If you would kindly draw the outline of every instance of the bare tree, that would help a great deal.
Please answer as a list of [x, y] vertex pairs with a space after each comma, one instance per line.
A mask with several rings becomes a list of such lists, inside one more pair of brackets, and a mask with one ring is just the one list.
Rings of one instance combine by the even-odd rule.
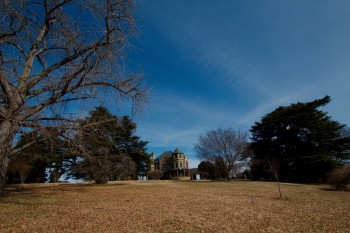
[[331, 188], [337, 190], [346, 190], [350, 188], [350, 166], [345, 165], [343, 166], [342, 166], [333, 170], [333, 171], [328, 174], [328, 179], [327, 181]]
[[280, 162], [277, 160], [276, 159], [268, 161], [269, 170], [271, 174], [272, 174], [274, 178], [277, 182], [279, 194], [279, 198], [282, 199], [282, 195], [281, 191], [279, 175], [280, 175], [279, 170], [280, 172]]
[[85, 155], [84, 159], [74, 167], [74, 172], [78, 174], [85, 179], [93, 180], [97, 184], [105, 184], [109, 181], [120, 180], [125, 177], [131, 177], [135, 175], [136, 171], [136, 164], [131, 157], [125, 154], [110, 154], [108, 148], [101, 148], [98, 150], [98, 154], [92, 155]]
[[4, 189], [9, 158], [22, 148], [13, 149], [14, 140], [18, 134], [47, 126], [54, 127], [73, 119], [63, 113], [64, 107], [82, 100], [96, 99], [100, 96], [103, 97], [107, 94], [114, 94], [119, 99], [127, 98], [137, 103], [146, 96], [141, 73], [132, 73], [125, 67], [125, 50], [129, 45], [127, 39], [134, 35], [134, 1], [129, 0], [4, 0], [0, 2], [0, 195], [4, 194]]
[[115, 165], [113, 171], [113, 180], [120, 180], [123, 178], [135, 178], [134, 176], [136, 172], [136, 164], [133, 159], [129, 156], [125, 154], [121, 154], [116, 157], [114, 163]]
[[24, 184], [26, 180], [26, 179], [30, 172], [33, 168], [33, 166], [28, 163], [29, 162], [22, 160], [18, 160], [20, 161], [15, 161], [12, 165], [12, 167], [10, 164], [9, 168], [10, 172], [14, 174], [18, 174], [19, 178], [19, 182], [22, 184]]
[[242, 166], [245, 159], [245, 153], [248, 143], [248, 136], [247, 132], [238, 131], [231, 128], [225, 129], [218, 128], [220, 129], [207, 131], [204, 135], [200, 135], [199, 138], [198, 143], [195, 144], [194, 148], [198, 156], [201, 160], [205, 160], [211, 162], [215, 164], [218, 160], [223, 162], [224, 168], [224, 173], [228, 179], [230, 174], [235, 168]]

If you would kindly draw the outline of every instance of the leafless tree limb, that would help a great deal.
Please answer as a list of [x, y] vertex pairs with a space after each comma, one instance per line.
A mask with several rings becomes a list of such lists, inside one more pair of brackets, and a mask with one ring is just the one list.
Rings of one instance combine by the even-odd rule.
[[134, 35], [135, 29], [133, 14], [135, 3], [131, 0], [28, 0], [19, 0], [15, 1], [3, 0], [0, 4], [0, 164], [1, 168], [0, 175], [0, 195], [2, 193], [8, 160], [8, 156], [16, 152], [12, 149], [16, 134], [30, 130], [42, 129], [47, 125], [61, 127], [65, 121], [53, 120], [53, 112], [58, 111], [58, 104], [72, 104], [77, 101], [98, 98], [102, 90], [115, 94], [116, 99], [127, 98], [133, 101], [136, 107], [145, 100], [147, 93], [141, 73], [133, 74], [128, 71], [124, 63], [125, 49], [129, 47], [128, 38]]
[[247, 146], [248, 140], [248, 136], [247, 132], [238, 131], [230, 128], [228, 129], [220, 129], [208, 131], [204, 135], [200, 135], [199, 138], [198, 143], [196, 143], [194, 148], [197, 153], [197, 155], [200, 159], [215, 163], [218, 158], [222, 159], [225, 165], [226, 173], [227, 178], [228, 178], [232, 170], [238, 166], [242, 166], [241, 162], [245, 160], [245, 153]]

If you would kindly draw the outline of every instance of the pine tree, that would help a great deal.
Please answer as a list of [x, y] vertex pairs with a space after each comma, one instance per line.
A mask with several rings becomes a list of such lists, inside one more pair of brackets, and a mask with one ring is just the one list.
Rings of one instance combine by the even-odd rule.
[[303, 182], [318, 182], [324, 180], [327, 173], [331, 171], [343, 161], [350, 158], [350, 137], [342, 134], [345, 125], [333, 120], [324, 112], [317, 109], [328, 104], [331, 100], [329, 96], [325, 96], [324, 98], [305, 103], [298, 103], [287, 106], [280, 107], [263, 117], [260, 122], [257, 122], [251, 127], [252, 139], [251, 147], [255, 153], [252, 160], [252, 175], [256, 178], [266, 177], [268, 173], [266, 169], [269, 161], [278, 161], [280, 180], [284, 181]]
[[135, 178], [138, 175], [143, 175], [147, 170], [149, 160], [145, 147], [147, 143], [141, 140], [139, 136], [134, 135], [136, 129], [136, 125], [128, 116], [118, 117], [113, 115], [104, 107], [101, 106], [90, 112], [90, 114], [82, 123], [81, 130], [77, 136], [78, 145], [84, 160], [79, 163], [75, 168], [77, 177], [83, 177], [95, 180], [98, 183], [105, 183], [109, 180], [113, 180], [128, 176]]
[[[17, 154], [11, 157], [7, 176], [9, 183], [18, 183], [16, 182], [25, 183], [23, 182], [29, 183], [33, 182], [36, 183], [49, 181], [53, 182], [57, 182], [60, 177], [65, 171], [62, 165], [65, 158], [69, 158], [64, 156], [65, 150], [65, 145], [62, 139], [58, 137], [51, 137], [49, 140], [45, 139], [40, 131], [36, 131], [21, 135], [15, 148], [21, 147], [29, 142], [34, 142]], [[49, 169], [52, 174], [46, 174]]]

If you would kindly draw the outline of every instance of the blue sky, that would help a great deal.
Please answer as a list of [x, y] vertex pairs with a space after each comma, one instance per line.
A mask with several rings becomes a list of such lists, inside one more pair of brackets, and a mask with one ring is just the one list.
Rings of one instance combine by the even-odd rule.
[[140, 67], [145, 74], [145, 80], [151, 88], [149, 103], [134, 119], [138, 126], [137, 134], [144, 140], [149, 141], [148, 152], [154, 151], [157, 156], [168, 150], [173, 150], [177, 147], [188, 156], [192, 167], [196, 167], [199, 162], [193, 150], [193, 144], [197, 142], [198, 136], [207, 130], [230, 127], [242, 130], [249, 130], [253, 123], [279, 106], [297, 102], [311, 101], [329, 94], [333, 101], [323, 109], [335, 120], [350, 126], [350, 1], [302, 0], [263, 0], [151, 0], [143, 1], [136, 1], [138, 10], [137, 24], [140, 29], [139, 41], [135, 45], [136, 51], [128, 58], [132, 66]]

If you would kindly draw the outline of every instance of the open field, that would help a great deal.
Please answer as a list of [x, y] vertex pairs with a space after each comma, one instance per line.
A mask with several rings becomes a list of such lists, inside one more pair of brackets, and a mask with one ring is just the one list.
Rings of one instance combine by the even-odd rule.
[[282, 184], [282, 192], [285, 198], [278, 199], [278, 191], [275, 183], [250, 182], [198, 182], [160, 181], [132, 181], [130, 182], [117, 182], [102, 186], [86, 184], [69, 184], [25, 185], [11, 186], [9, 196], [0, 200], [0, 232], [350, 232], [350, 192], [341, 192], [327, 191], [324, 186], [314, 185]]

